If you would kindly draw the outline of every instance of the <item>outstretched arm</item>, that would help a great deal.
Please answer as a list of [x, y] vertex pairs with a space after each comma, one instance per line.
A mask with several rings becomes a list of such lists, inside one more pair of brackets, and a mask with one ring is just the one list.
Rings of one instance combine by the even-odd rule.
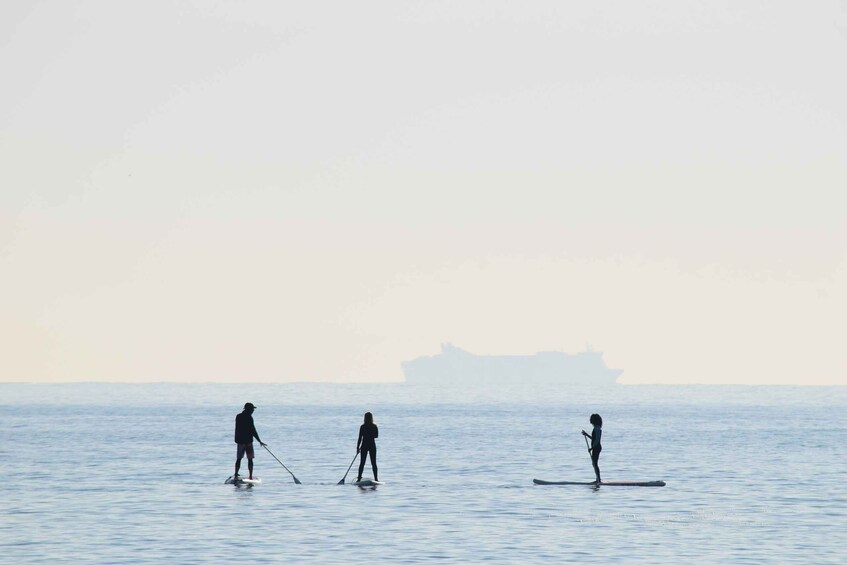
[[363, 431], [361, 427], [360, 428], [359, 433], [357, 441], [356, 453], [360, 453], [360, 447], [362, 442], [363, 436]]

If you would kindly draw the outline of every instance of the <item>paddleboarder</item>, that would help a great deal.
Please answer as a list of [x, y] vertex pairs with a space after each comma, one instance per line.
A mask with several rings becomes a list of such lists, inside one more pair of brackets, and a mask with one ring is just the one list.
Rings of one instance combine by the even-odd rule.
[[254, 457], [253, 438], [255, 437], [264, 448], [266, 445], [259, 437], [255, 427], [252, 415], [256, 407], [252, 403], [246, 402], [242, 412], [235, 417], [235, 427], [234, 440], [237, 445], [237, 458], [235, 464], [235, 470], [234, 479], [238, 478], [242, 458], [246, 455], [248, 460], [249, 479], [253, 480], [253, 471], [254, 467], [253, 462]]
[[601, 482], [601, 478], [599, 466], [599, 457], [602, 450], [601, 442], [602, 428], [602, 419], [600, 415], [595, 413], [590, 416], [590, 423], [594, 426], [591, 435], [583, 430], [582, 429], [582, 434], [586, 437], [591, 439], [591, 446], [589, 450], [593, 467], [596, 475], [596, 482], [599, 486]]
[[361, 481], [367, 455], [370, 459], [373, 473], [373, 480], [378, 482], [378, 474], [376, 458], [376, 452], [377, 452], [375, 440], [378, 436], [378, 427], [374, 424], [372, 412], [366, 412], [364, 415], [364, 423], [360, 426], [357, 444], [356, 452], [361, 454], [358, 472], [357, 482]]

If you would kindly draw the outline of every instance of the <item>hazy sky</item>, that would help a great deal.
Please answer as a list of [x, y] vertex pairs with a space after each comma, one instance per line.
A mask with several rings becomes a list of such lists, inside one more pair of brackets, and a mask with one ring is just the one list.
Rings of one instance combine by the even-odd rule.
[[480, 354], [525, 354], [543, 350], [581, 351], [590, 343], [628, 383], [752, 383], [847, 384], [847, 5], [832, 1], [471, 1], [145, 2], [4, 0], [0, 5], [0, 380], [397, 381], [401, 361], [436, 352], [445, 341]]

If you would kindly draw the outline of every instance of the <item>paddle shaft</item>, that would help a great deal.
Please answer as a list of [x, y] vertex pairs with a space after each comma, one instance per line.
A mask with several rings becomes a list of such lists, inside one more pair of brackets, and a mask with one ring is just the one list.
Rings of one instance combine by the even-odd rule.
[[266, 445], [262, 446], [271, 454], [273, 458], [279, 462], [286, 471], [289, 472], [294, 480], [295, 484], [302, 484], [286, 466], [269, 450]]
[[350, 465], [349, 465], [347, 470], [345, 473], [343, 478], [339, 481], [338, 485], [340, 485], [344, 484], [346, 477], [349, 473], [350, 470], [356, 459], [359, 455], [358, 451], [351, 461]]
[[592, 466], [592, 470], [594, 463], [591, 448], [591, 447], [588, 441], [588, 437], [584, 435], [584, 439], [586, 443], [587, 448], [590, 459]]
[[[588, 437], [584, 435], [583, 437], [584, 437], [586, 444], [591, 463], [592, 467], [592, 470], [594, 470], [594, 461], [591, 447], [588, 441]], [[598, 486], [599, 484], [599, 475], [598, 477]]]

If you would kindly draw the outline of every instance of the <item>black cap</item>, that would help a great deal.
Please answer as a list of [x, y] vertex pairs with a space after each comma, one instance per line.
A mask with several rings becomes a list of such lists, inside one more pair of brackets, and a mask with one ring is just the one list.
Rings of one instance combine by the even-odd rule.
[[252, 403], [248, 402], [246, 403], [245, 403], [244, 407], [245, 411], [247, 409], [254, 409], [256, 408]]

